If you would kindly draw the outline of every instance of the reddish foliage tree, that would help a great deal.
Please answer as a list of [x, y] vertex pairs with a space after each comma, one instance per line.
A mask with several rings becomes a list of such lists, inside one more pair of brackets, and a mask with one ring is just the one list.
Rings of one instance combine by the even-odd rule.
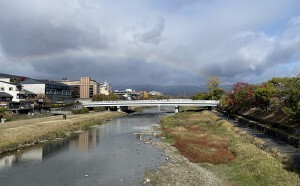
[[227, 93], [227, 95], [223, 96], [222, 100], [221, 101], [222, 106], [226, 108], [225, 109], [229, 110], [233, 112], [250, 108], [254, 105], [255, 105], [255, 97], [254, 95], [256, 86], [243, 82], [236, 82], [232, 87], [232, 91]]

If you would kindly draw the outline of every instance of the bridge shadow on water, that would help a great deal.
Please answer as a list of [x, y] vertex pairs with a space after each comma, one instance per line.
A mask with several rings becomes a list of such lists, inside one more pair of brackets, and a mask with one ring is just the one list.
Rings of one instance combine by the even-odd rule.
[[174, 114], [174, 112], [170, 111], [169, 112], [165, 112], [149, 113], [137, 112], [129, 114], [130, 117], [156, 117], [170, 114]]

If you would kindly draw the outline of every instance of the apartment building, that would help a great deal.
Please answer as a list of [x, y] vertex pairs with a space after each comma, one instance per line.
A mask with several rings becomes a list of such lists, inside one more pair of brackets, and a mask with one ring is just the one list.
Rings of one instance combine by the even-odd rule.
[[25, 89], [34, 93], [38, 95], [43, 95], [50, 99], [52, 103], [63, 103], [72, 100], [71, 91], [71, 87], [65, 84], [50, 80], [44, 80], [30, 79], [26, 79], [20, 83], [24, 89]]
[[89, 77], [81, 77], [80, 80], [71, 81], [65, 79], [58, 82], [71, 86], [72, 97], [75, 98], [85, 99], [89, 99], [93, 97], [93, 95], [102, 94], [109, 95], [110, 91], [111, 93], [111, 88], [110, 84], [106, 82], [103, 84], [97, 82]]

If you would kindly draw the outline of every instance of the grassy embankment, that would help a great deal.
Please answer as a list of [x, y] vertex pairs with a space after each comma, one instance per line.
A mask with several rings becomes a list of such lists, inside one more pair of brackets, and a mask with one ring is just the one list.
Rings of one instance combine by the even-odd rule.
[[93, 113], [67, 116], [67, 120], [63, 120], [63, 116], [54, 116], [42, 118], [23, 120], [14, 121], [2, 124], [0, 124], [0, 153], [15, 149], [19, 147], [30, 145], [37, 143], [43, 140], [52, 140], [56, 138], [60, 138], [68, 136], [74, 131], [85, 130], [89, 129], [92, 125], [98, 125], [106, 121], [125, 115], [124, 113], [112, 112], [95, 112]]
[[282, 161], [279, 157], [275, 158], [271, 154], [260, 149], [255, 145], [253, 143], [253, 139], [248, 138], [237, 131], [238, 130], [225, 120], [221, 120], [215, 115], [207, 111], [203, 111], [201, 112], [184, 112], [163, 118], [161, 127], [163, 131], [163, 135], [166, 137], [166, 141], [170, 143], [178, 149], [179, 153], [185, 156], [191, 161], [197, 163], [207, 168], [222, 178], [229, 185], [299, 185], [300, 181], [299, 175], [296, 173], [288, 171]]

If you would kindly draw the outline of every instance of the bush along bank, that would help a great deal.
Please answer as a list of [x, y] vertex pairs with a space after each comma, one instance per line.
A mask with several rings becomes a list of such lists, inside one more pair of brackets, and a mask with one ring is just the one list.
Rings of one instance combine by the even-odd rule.
[[87, 108], [81, 108], [83, 109], [75, 110], [71, 110], [72, 114], [84, 114], [89, 113], [89, 109]]
[[300, 179], [298, 174], [286, 170], [287, 166], [282, 163], [283, 159], [277, 158], [266, 152], [260, 149], [247, 137], [236, 132], [237, 129], [225, 120], [222, 120], [210, 112], [205, 111], [201, 112], [185, 112], [163, 118], [161, 122], [162, 135], [165, 136], [165, 140], [170, 143], [178, 149], [179, 153], [186, 157], [193, 162], [199, 163], [199, 166], [203, 166], [220, 176], [229, 185], [296, 185], [299, 183]]
[[88, 114], [72, 115], [68, 116], [65, 121], [61, 116], [56, 116], [44, 118], [40, 118], [11, 122], [7, 125], [0, 125], [0, 153], [2, 153], [34, 145], [39, 143], [43, 143], [60, 138], [66, 137], [71, 135], [71, 134], [86, 130], [95, 125], [99, 125], [105, 122], [113, 119], [119, 117], [126, 115], [125, 113], [115, 112], [97, 112]]

